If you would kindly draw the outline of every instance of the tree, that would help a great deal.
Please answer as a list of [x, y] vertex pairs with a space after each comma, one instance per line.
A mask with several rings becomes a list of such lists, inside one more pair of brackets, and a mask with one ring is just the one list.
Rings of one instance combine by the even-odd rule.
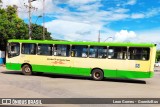
[[[9, 6], [5, 9], [0, 9], [0, 50], [5, 50], [7, 41], [9, 39], [27, 39], [29, 38], [28, 31], [28, 24], [26, 24], [23, 20], [18, 17], [16, 13], [16, 9], [14, 7], [10, 6]], [[42, 39], [42, 28], [43, 30], [42, 26], [33, 24], [32, 31], [33, 29], [32, 38], [33, 39], [39, 40]], [[47, 30], [45, 31], [46, 39], [52, 39], [51, 34], [52, 33], [47, 32]]]
[[156, 53], [156, 61], [160, 61], [160, 50], [157, 50]]
[[[37, 40], [43, 40], [43, 26], [38, 25], [36, 24], [32, 24], [32, 39]], [[45, 28], [45, 40], [52, 40], [52, 37], [50, 35], [52, 34], [46, 30], [48, 29]]]
[[4, 48], [6, 43], [8, 39], [26, 39], [28, 37], [27, 33], [28, 31], [27, 24], [25, 24], [23, 20], [19, 18], [16, 14], [16, 9], [11, 6], [9, 6], [5, 9], [0, 9], [0, 37], [1, 35], [0, 44], [1, 48]]

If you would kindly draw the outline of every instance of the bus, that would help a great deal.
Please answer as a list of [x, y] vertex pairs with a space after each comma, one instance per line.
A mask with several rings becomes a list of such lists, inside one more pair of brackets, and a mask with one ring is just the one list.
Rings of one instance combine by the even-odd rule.
[[98, 42], [68, 41], [64, 41], [42, 40], [17, 40], [11, 39], [13, 40], [8, 40], [7, 48], [6, 63], [6, 68], [10, 70], [16, 70], [21, 71], [25, 75], [30, 75], [33, 73], [49, 73], [60, 74], [64, 75], [64, 74], [76, 76], [82, 76], [91, 77], [95, 80], [101, 80], [104, 78], [129, 78], [127, 79], [136, 78], [151, 78], [154, 73], [154, 66], [156, 51], [156, 44], [146, 43], [134, 43], [126, 42], [122, 43], [116, 42]]

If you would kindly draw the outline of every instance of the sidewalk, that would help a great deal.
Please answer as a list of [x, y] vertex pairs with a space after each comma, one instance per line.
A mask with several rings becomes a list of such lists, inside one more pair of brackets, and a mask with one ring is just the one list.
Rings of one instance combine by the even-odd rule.
[[6, 69], [5, 65], [0, 65], [0, 71], [5, 71]]

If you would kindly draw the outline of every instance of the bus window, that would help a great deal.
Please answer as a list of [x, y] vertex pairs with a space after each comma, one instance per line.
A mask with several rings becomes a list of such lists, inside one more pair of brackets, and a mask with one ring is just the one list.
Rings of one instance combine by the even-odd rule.
[[72, 45], [71, 53], [71, 57], [82, 57], [86, 58], [88, 55], [88, 46], [78, 45]]
[[134, 47], [130, 47], [128, 53], [128, 59], [131, 60], [149, 60], [149, 56], [150, 50], [149, 48], [144, 48]]
[[52, 46], [54, 45], [44, 44], [38, 44], [38, 53], [36, 54], [41, 55], [52, 55]]
[[113, 46], [109, 47], [108, 52], [108, 58], [111, 59], [126, 59], [127, 51], [127, 47], [111, 47]]
[[92, 58], [106, 58], [107, 54], [107, 47], [97, 46], [90, 46], [89, 51], [89, 57]]
[[32, 55], [36, 54], [36, 44], [30, 43], [23, 43], [22, 46], [22, 54], [32, 54]]
[[17, 56], [19, 56], [20, 52], [20, 44], [18, 43], [10, 43], [9, 45], [8, 52], [8, 56], [9, 58]]
[[70, 46], [71, 45], [54, 45], [54, 56], [69, 56]]

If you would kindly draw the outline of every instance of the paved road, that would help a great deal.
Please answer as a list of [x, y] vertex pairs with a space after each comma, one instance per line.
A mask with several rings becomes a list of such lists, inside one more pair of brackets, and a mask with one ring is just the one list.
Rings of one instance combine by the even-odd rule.
[[[4, 68], [5, 67], [0, 67], [0, 97], [3, 98], [160, 98], [160, 73], [157, 68], [157, 70], [154, 77], [149, 79], [132, 80], [114, 79], [106, 79], [103, 81], [94, 81], [89, 78], [77, 77], [65, 76], [61, 76], [49, 74], [44, 74], [41, 76], [36, 75], [28, 76], [22, 75], [20, 71], [9, 71]], [[143, 105], [143, 107], [160, 107], [160, 105]], [[68, 105], [71, 106], [85, 106], [90, 107], [90, 105]], [[120, 107], [120, 105], [112, 105], [112, 107]], [[98, 105], [92, 105], [93, 107]], [[123, 106], [121, 107], [126, 107], [127, 105]], [[132, 105], [129, 105], [129, 107], [132, 107]], [[101, 105], [102, 107], [106, 105]]]

